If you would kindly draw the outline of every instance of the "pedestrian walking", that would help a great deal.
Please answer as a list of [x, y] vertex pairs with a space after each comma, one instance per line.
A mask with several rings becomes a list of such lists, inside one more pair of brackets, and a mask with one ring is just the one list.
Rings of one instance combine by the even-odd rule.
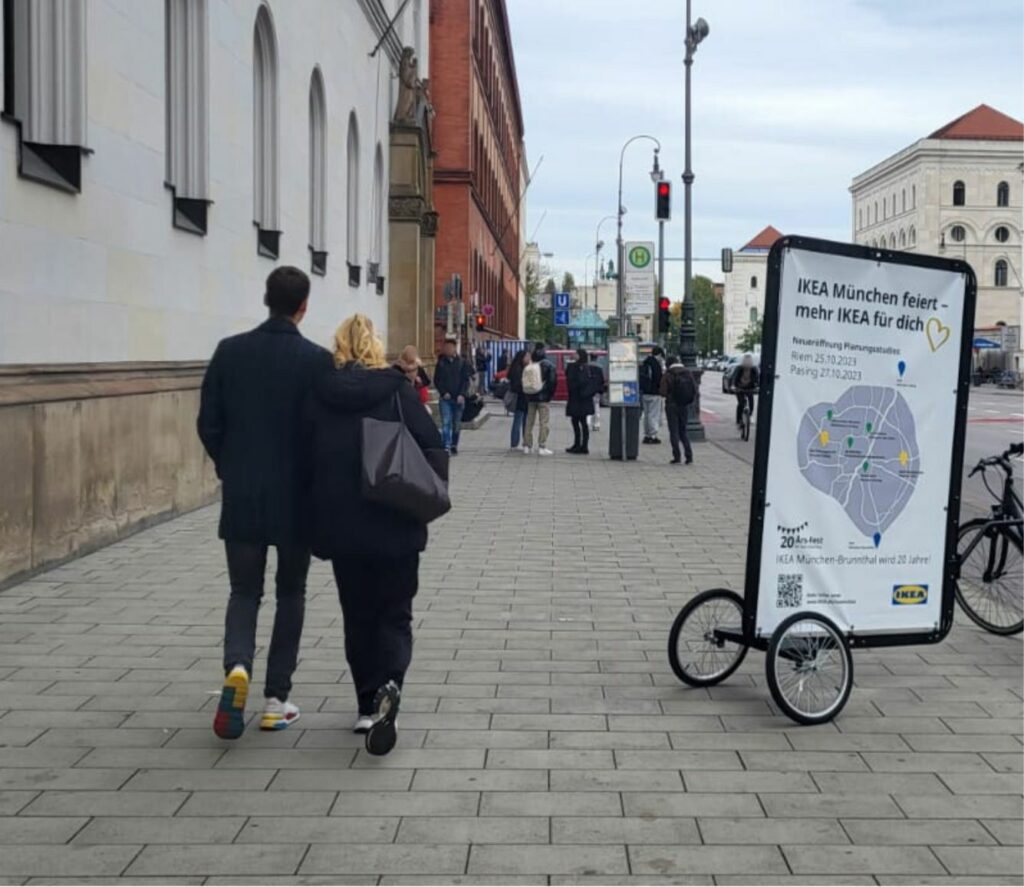
[[688, 421], [691, 404], [696, 400], [697, 388], [692, 372], [680, 362], [679, 358], [673, 355], [667, 359], [667, 369], [662, 378], [660, 391], [665, 400], [667, 420], [673, 457], [670, 464], [679, 464], [681, 460], [680, 445], [681, 443], [686, 465], [693, 462], [692, 448], [688, 436]]
[[369, 319], [358, 313], [345, 321], [336, 332], [334, 360], [337, 369], [318, 378], [309, 406], [310, 445], [313, 474], [313, 552], [317, 557], [331, 560], [344, 619], [345, 653], [356, 691], [358, 713], [353, 731], [366, 734], [366, 749], [373, 754], [387, 754], [395, 744], [397, 718], [404, 678], [412, 655], [412, 602], [417, 591], [419, 558], [427, 543], [427, 525], [396, 509], [366, 500], [363, 483], [363, 419], [403, 423], [440, 477], [447, 479], [447, 459], [435, 423], [419, 406], [418, 399], [403, 373], [387, 365], [382, 345]]
[[404, 373], [413, 386], [421, 403], [429, 410], [429, 389], [431, 382], [429, 375], [425, 369], [415, 346], [407, 345], [400, 354], [394, 366]]
[[588, 353], [580, 347], [577, 351], [577, 359], [566, 368], [566, 379], [568, 391], [568, 399], [566, 407], [566, 415], [570, 417], [573, 430], [574, 442], [566, 451], [571, 454], [589, 454], [589, 430], [587, 419], [594, 414], [594, 391], [595, 377], [591, 372]]
[[[527, 349], [522, 349], [515, 354], [508, 369], [508, 377], [509, 387], [506, 397], [505, 405], [512, 414], [512, 422], [510, 444], [510, 449], [519, 450], [528, 412], [528, 398], [523, 389], [523, 375], [526, 368], [532, 361], [530, 353]], [[524, 453], [530, 452], [525, 442], [521, 448]]]
[[656, 345], [640, 366], [640, 386], [644, 416], [644, 444], [660, 444], [659, 434], [662, 414], [662, 400], [659, 394], [663, 372], [662, 362], [664, 355], [663, 349]]
[[592, 416], [588, 418], [588, 422], [594, 432], [599, 432], [601, 427], [601, 402], [603, 394], [606, 390], [607, 384], [603, 368], [596, 361], [592, 354], [589, 364], [589, 371], [593, 377], [593, 382], [595, 393], [593, 397], [594, 405], [594, 412]]
[[439, 395], [439, 407], [444, 447], [449, 454], [457, 455], [463, 412], [470, 387], [472, 373], [469, 363], [458, 354], [456, 348], [457, 342], [454, 337], [447, 337], [444, 342], [442, 354], [438, 359], [435, 369], [434, 383]]
[[488, 370], [491, 360], [491, 354], [486, 350], [482, 344], [478, 344], [474, 354], [477, 388], [477, 392], [480, 396], [484, 396], [486, 392]]
[[226, 611], [223, 650], [224, 681], [212, 729], [221, 739], [238, 739], [245, 729], [245, 708], [253, 673], [258, 610], [263, 594], [268, 547], [276, 548], [276, 608], [264, 683], [264, 709], [259, 723], [262, 730], [284, 729], [299, 718], [299, 708], [289, 700], [303, 625], [307, 574], [310, 562], [308, 464], [303, 457], [303, 403], [317, 375], [331, 372], [331, 353], [302, 337], [298, 328], [306, 312], [310, 287], [308, 275], [296, 268], [282, 265], [267, 277], [264, 299], [270, 318], [253, 330], [224, 339], [218, 345], [203, 377], [197, 431], [223, 485], [219, 535], [224, 541], [231, 590]]
[[535, 345], [531, 363], [523, 370], [523, 387], [528, 399], [528, 407], [524, 441], [527, 453], [533, 448], [534, 428], [539, 425], [537, 453], [542, 456], [553, 455], [552, 451], [547, 447], [550, 427], [550, 404], [557, 386], [557, 371], [546, 355], [545, 346], [539, 342]]

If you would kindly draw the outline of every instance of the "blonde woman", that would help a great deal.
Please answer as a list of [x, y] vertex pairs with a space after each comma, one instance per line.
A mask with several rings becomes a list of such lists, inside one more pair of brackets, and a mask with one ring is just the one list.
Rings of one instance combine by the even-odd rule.
[[357, 313], [343, 322], [335, 334], [334, 359], [336, 370], [319, 378], [314, 386], [309, 413], [312, 446], [313, 490], [313, 554], [332, 563], [344, 618], [346, 656], [355, 686], [359, 713], [353, 730], [366, 734], [366, 749], [372, 754], [387, 754], [396, 743], [396, 721], [404, 676], [412, 657], [412, 600], [417, 591], [419, 558], [427, 543], [427, 526], [391, 509], [363, 500], [361, 482], [362, 450], [361, 424], [364, 417], [396, 422], [401, 418], [437, 472], [447, 479], [447, 460], [439, 433], [402, 371], [387, 364], [383, 347], [368, 317]]

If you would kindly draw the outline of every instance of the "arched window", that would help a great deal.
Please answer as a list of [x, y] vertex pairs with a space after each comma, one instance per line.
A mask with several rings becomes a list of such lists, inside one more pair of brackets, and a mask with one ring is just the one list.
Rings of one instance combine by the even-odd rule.
[[907, 243], [906, 234], [905, 230], [901, 229], [899, 237], [899, 245], [901, 249], [905, 248]]
[[953, 186], [953, 206], [961, 206], [965, 205], [965, 186], [963, 181], [957, 180]]
[[1010, 234], [1009, 229], [1005, 226], [998, 226], [994, 232], [994, 236], [997, 242], [1004, 243], [1008, 241]]
[[18, 175], [70, 192], [79, 192], [81, 187], [81, 157], [86, 150], [86, 57], [87, 45], [86, 0], [3, 0], [3, 109], [5, 116], [17, 123]]
[[1003, 287], [1007, 286], [1007, 277], [1008, 267], [1007, 263], [1003, 258], [996, 261], [994, 268], [994, 285], [998, 287]]
[[201, 235], [207, 232], [207, 212], [209, 204], [208, 143], [208, 45], [206, 0], [165, 0], [165, 127], [166, 183], [172, 191], [173, 209], [172, 222], [175, 227]]
[[883, 220], [888, 219], [888, 204], [887, 197], [883, 196], [882, 205], [882, 216]]
[[896, 237], [895, 232], [892, 232], [889, 237], [889, 248], [895, 251], [896, 247]]
[[901, 192], [901, 212], [905, 212], [907, 208], [906, 203], [906, 190], [904, 187]]
[[912, 185], [911, 192], [911, 208], [914, 209], [916, 208], [916, 185]]
[[384, 295], [384, 277], [380, 273], [380, 266], [382, 261], [384, 236], [386, 221], [387, 196], [385, 190], [384, 162], [382, 147], [378, 141], [375, 152], [373, 174], [373, 201], [371, 209], [373, 220], [371, 228], [371, 258], [368, 271], [368, 283], [375, 283], [378, 295]]
[[327, 112], [322, 71], [317, 65], [312, 72], [309, 94], [309, 154], [310, 162], [309, 187], [311, 268], [315, 274], [326, 275], [327, 261], [326, 232], [327, 202], [327, 175], [326, 171], [327, 137]]
[[916, 243], [916, 230], [914, 226], [911, 226], [909, 230], [909, 242], [910, 246], [914, 246]]
[[964, 227], [960, 225], [954, 225], [950, 230], [950, 238], [955, 242], [963, 242], [966, 237], [966, 232]]
[[758, 284], [758, 280], [756, 276], [752, 276], [750, 279], [750, 286], [752, 289], [756, 289]]
[[879, 219], [879, 209], [877, 199], [874, 203], [874, 222], [877, 223]]
[[349, 271], [349, 284], [356, 287], [360, 284], [361, 273], [359, 263], [359, 141], [358, 124], [354, 110], [349, 116], [347, 140], [346, 213], [346, 252]]
[[1005, 181], [1001, 181], [997, 187], [997, 198], [996, 203], [997, 207], [1009, 207], [1009, 184]]
[[862, 210], [858, 208], [857, 225], [859, 231], [863, 226], [862, 214]]
[[257, 228], [259, 255], [275, 259], [279, 257], [280, 245], [279, 204], [279, 143], [277, 65], [277, 46], [273, 25], [267, 5], [261, 5], [257, 13], [254, 31], [254, 222]]

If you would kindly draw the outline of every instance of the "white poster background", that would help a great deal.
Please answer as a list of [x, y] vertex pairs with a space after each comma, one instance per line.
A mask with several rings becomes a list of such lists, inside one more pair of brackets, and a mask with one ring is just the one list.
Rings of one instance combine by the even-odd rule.
[[[626, 242], [624, 246], [625, 254], [624, 292], [625, 310], [626, 315], [652, 315], [655, 308], [655, 255], [653, 242]], [[642, 267], [636, 267], [630, 259], [635, 247], [644, 247], [650, 260]]]
[[[965, 279], [962, 273], [791, 249], [784, 252], [780, 283], [776, 365], [755, 632], [769, 635], [786, 616], [804, 609], [827, 615], [844, 631], [863, 633], [930, 631], [940, 623], [947, 505], [950, 481]], [[855, 324], [796, 316], [797, 305], [886, 313], [895, 319], [890, 327]], [[890, 306], [833, 297], [834, 285], [899, 294], [900, 306]], [[903, 308], [904, 293], [937, 301], [933, 310]], [[856, 521], [836, 497], [815, 487], [809, 476], [862, 509]], [[926, 330], [898, 329], [897, 317], [921, 317]], [[828, 296], [801, 290], [800, 280], [822, 282]], [[891, 507], [906, 491], [916, 465], [916, 481], [901, 511]], [[801, 442], [801, 423], [809, 412], [810, 417]], [[869, 389], [845, 395], [855, 385]], [[867, 484], [870, 491], [854, 489], [853, 484]], [[873, 418], [873, 431], [860, 427]], [[865, 461], [863, 478], [855, 476]]]

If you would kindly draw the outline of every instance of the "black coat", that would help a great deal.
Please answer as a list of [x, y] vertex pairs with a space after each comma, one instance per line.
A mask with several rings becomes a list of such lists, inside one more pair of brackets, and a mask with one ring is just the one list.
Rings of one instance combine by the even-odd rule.
[[435, 386], [442, 399], [448, 394], [452, 400], [460, 396], [464, 397], [468, 396], [470, 379], [473, 373], [470, 363], [458, 355], [450, 357], [443, 355], [438, 358], [435, 368], [434, 379]]
[[333, 368], [331, 353], [302, 337], [296, 325], [285, 318], [271, 318], [251, 331], [221, 340], [205, 372], [196, 429], [217, 470], [223, 489], [219, 534], [224, 540], [268, 544], [300, 544], [308, 541], [308, 466], [302, 457], [303, 405], [315, 377]]
[[642, 394], [649, 395], [657, 395], [659, 394], [663, 370], [661, 362], [654, 354], [650, 354], [642, 363], [640, 369], [640, 389]]
[[508, 378], [510, 390], [515, 393], [517, 398], [515, 412], [527, 413], [529, 400], [528, 397], [523, 390], [522, 381], [523, 372], [524, 368], [522, 363], [512, 365], [509, 369], [507, 377]]
[[575, 362], [568, 365], [566, 369], [566, 379], [568, 391], [568, 399], [566, 407], [566, 415], [572, 418], [581, 419], [594, 414], [594, 394], [598, 391], [596, 379], [592, 373], [590, 364]]
[[395, 396], [399, 396], [404, 422], [438, 473], [447, 480], [447, 459], [438, 429], [402, 373], [394, 368], [373, 370], [357, 365], [347, 365], [319, 377], [307, 405], [311, 439], [313, 537], [312, 552], [322, 559], [350, 556], [396, 558], [423, 551], [427, 541], [427, 527], [394, 510], [362, 500], [362, 445], [361, 422], [364, 417], [395, 421], [399, 419]]

